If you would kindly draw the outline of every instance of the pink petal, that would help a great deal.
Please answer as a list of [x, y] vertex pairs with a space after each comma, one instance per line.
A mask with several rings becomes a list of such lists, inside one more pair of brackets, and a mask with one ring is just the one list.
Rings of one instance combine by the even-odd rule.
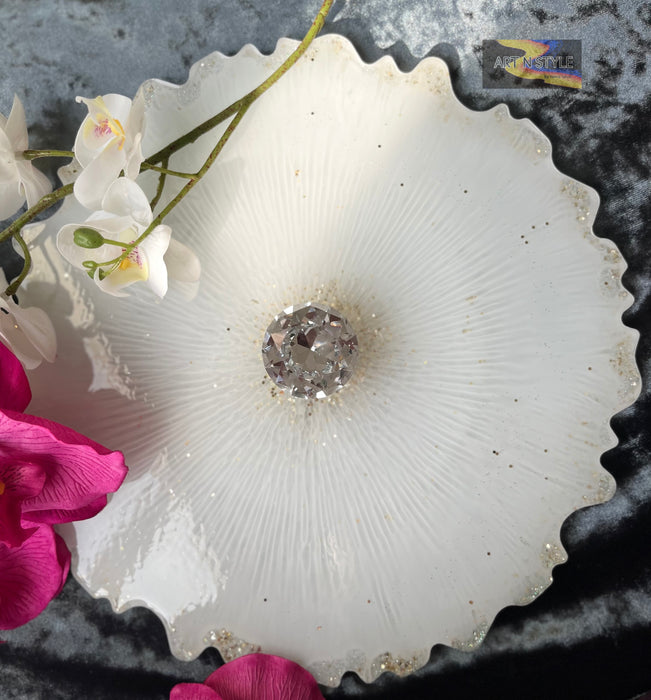
[[40, 526], [20, 547], [10, 548], [0, 544], [0, 629], [12, 629], [21, 625], [36, 617], [61, 590], [65, 581], [70, 565], [70, 555], [61, 538], [48, 526]]
[[105, 495], [117, 490], [128, 472], [120, 452], [113, 452], [65, 426], [40, 418], [7, 411], [0, 414], [0, 452], [6, 460], [24, 461], [27, 454], [30, 461], [42, 467], [46, 474], [46, 481], [39, 495], [23, 500], [23, 519], [34, 522], [56, 523], [91, 517], [97, 513], [106, 503]]
[[30, 524], [25, 525], [22, 521], [22, 503], [25, 498], [33, 497], [40, 493], [45, 482], [45, 472], [39, 466], [32, 464], [17, 464], [12, 460], [7, 463], [0, 457], [0, 521], [0, 542], [10, 547], [19, 547], [36, 529]]
[[181, 683], [173, 687], [170, 694], [170, 700], [222, 700], [220, 695], [210, 688], [203, 684], [193, 683]]
[[222, 696], [223, 700], [285, 700], [290, 698], [294, 700], [324, 700], [313, 676], [299, 665], [281, 657], [263, 654], [251, 654], [236, 659], [219, 668], [204, 682]]
[[4, 492], [22, 500], [36, 496], [41, 492], [45, 483], [46, 475], [42, 467], [36, 464], [30, 463], [19, 464], [13, 459], [6, 461], [0, 456], [0, 480], [4, 485]]
[[31, 398], [31, 393], [27, 377], [20, 362], [10, 350], [0, 342], [0, 409], [6, 409], [14, 411], [23, 411], [27, 406]]
[[0, 498], [0, 546], [4, 545], [11, 548], [18, 547], [35, 532], [36, 527], [28, 527], [24, 529], [21, 525], [21, 504], [20, 500], [5, 493]]

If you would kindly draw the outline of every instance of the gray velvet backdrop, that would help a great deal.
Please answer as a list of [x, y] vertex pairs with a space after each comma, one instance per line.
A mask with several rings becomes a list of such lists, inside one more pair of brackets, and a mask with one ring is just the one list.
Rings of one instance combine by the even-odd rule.
[[[368, 687], [350, 673], [339, 688], [323, 690], [328, 698], [633, 698], [651, 688], [651, 567], [648, 532], [651, 522], [650, 419], [648, 387], [651, 273], [649, 238], [651, 190], [651, 94], [648, 61], [651, 50], [651, 3], [619, 0], [525, 2], [521, 0], [338, 0], [324, 30], [348, 36], [366, 62], [389, 54], [407, 71], [426, 55], [439, 55], [448, 62], [457, 94], [469, 108], [484, 109], [505, 101], [515, 116], [529, 116], [553, 142], [555, 163], [562, 171], [598, 189], [603, 201], [594, 229], [617, 243], [630, 265], [624, 281], [637, 299], [624, 320], [642, 332], [637, 361], [646, 381], [639, 402], [612, 420], [621, 444], [604, 456], [603, 463], [618, 480], [618, 493], [609, 503], [573, 514], [563, 527], [563, 542], [571, 558], [555, 570], [553, 586], [527, 608], [509, 608], [499, 615], [480, 650], [470, 655], [437, 646], [427, 667], [405, 680], [386, 675]], [[233, 55], [247, 42], [271, 53], [279, 36], [302, 38], [319, 4], [310, 0], [102, 0], [0, 0], [0, 112], [8, 114], [14, 92], [24, 100], [34, 147], [70, 147], [85, 109], [73, 102], [76, 95], [92, 96], [113, 92], [132, 96], [144, 80], [153, 77], [183, 83], [192, 64], [214, 50]], [[23, 628], [0, 635], [0, 698], [40, 699], [97, 698], [166, 698], [173, 684], [187, 680], [202, 681], [221, 661], [213, 649], [189, 664], [170, 656], [161, 624], [153, 614], [141, 608], [116, 616], [106, 601], [92, 599], [70, 578], [62, 595], [37, 619]], [[480, 41], [497, 38], [570, 38], [583, 40], [583, 90], [482, 90]]]

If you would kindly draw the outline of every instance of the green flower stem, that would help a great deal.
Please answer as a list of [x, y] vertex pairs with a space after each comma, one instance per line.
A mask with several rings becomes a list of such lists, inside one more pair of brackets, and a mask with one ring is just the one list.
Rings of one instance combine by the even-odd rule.
[[107, 238], [104, 238], [103, 244], [113, 245], [130, 251], [136, 246], [133, 244], [127, 243]]
[[190, 173], [171, 170], [164, 166], [159, 166], [153, 165], [145, 161], [141, 166], [141, 170], [150, 170], [158, 172], [164, 175], [169, 175], [177, 177], [186, 179], [190, 179], [196, 177], [196, 173]]
[[52, 206], [57, 202], [73, 192], [73, 183], [70, 183], [42, 197], [37, 204], [29, 209], [5, 229], [0, 234], [0, 242], [12, 237], [16, 239], [20, 246], [25, 256], [22, 270], [18, 277], [6, 288], [5, 293], [8, 297], [14, 294], [27, 275], [31, 267], [31, 256], [27, 247], [21, 235], [21, 229], [39, 214]]
[[[166, 172], [160, 172], [159, 178], [156, 192], [153, 198], [150, 202], [150, 206], [153, 212], [161, 197], [163, 192], [166, 179]], [[165, 170], [167, 167], [169, 162], [169, 158], [167, 158], [162, 161], [162, 166]]]
[[189, 192], [199, 181], [207, 171], [221, 151], [250, 106], [250, 104], [245, 104], [235, 116], [228, 126], [226, 130], [200, 170], [184, 186], [179, 192], [154, 219], [147, 229], [134, 241], [133, 245], [137, 246], [155, 229], [172, 210]]
[[74, 151], [69, 151], [48, 149], [42, 150], [29, 149], [22, 152], [22, 155], [25, 160], [32, 160], [45, 157], [51, 157], [74, 158]]
[[155, 164], [163, 160], [185, 146], [194, 142], [202, 135], [214, 128], [239, 111], [245, 105], [249, 105], [267, 90], [287, 72], [305, 52], [315, 37], [323, 27], [327, 15], [332, 7], [334, 0], [325, 0], [322, 5], [310, 29], [303, 40], [295, 50], [278, 69], [261, 84], [242, 98], [192, 130], [174, 141], [147, 159], [146, 163]]
[[19, 233], [23, 226], [29, 223], [39, 214], [54, 205], [55, 203], [73, 193], [73, 182], [57, 189], [41, 198], [37, 203], [25, 212], [0, 233], [0, 242], [1, 242]]
[[19, 231], [14, 234], [14, 238], [19, 244], [24, 255], [24, 260], [23, 267], [19, 275], [6, 289], [4, 293], [8, 298], [15, 294], [17, 290], [28, 274], [32, 264], [31, 257], [28, 247]]

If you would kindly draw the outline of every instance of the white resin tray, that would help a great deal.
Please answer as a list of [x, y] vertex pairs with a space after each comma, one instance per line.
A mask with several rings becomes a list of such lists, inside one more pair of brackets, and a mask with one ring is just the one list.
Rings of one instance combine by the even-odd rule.
[[[70, 268], [55, 251], [55, 232], [66, 222], [84, 220], [78, 205], [68, 201], [35, 242], [36, 273], [23, 300], [51, 311], [59, 339], [59, 358], [31, 375], [35, 394], [30, 410], [62, 422], [125, 454], [131, 475], [100, 516], [63, 529], [77, 578], [93, 595], [107, 597], [117, 611], [144, 604], [163, 619], [174, 655], [190, 659], [212, 644], [228, 659], [256, 649], [290, 658], [309, 668], [321, 683], [335, 685], [347, 669], [369, 681], [385, 670], [408, 672], [424, 664], [436, 642], [472, 650], [503, 607], [531, 601], [550, 584], [552, 567], [566, 558], [558, 536], [563, 520], [577, 508], [605, 501], [614, 491], [614, 480], [600, 465], [600, 454], [617, 443], [608, 420], [637, 396], [639, 378], [633, 357], [637, 334], [620, 321], [632, 298], [619, 284], [625, 266], [615, 246], [590, 232], [599, 201], [595, 192], [555, 170], [548, 141], [530, 121], [512, 119], [503, 105], [482, 113], [468, 110], [454, 97], [445, 63], [429, 57], [405, 75], [387, 58], [367, 66], [346, 39], [331, 35], [319, 38], [301, 61], [251, 109], [207, 177], [167, 220], [177, 238], [197, 252], [204, 268], [197, 291], [173, 285], [163, 301], [135, 286], [127, 299], [104, 296], [84, 274]], [[266, 376], [260, 352], [265, 328], [282, 308], [306, 301], [327, 302], [345, 314], [359, 335], [360, 363], [350, 383], [330, 399], [308, 403], [283, 397]], [[153, 80], [144, 86], [147, 103], [146, 154], [156, 150], [234, 101], [269, 75], [297, 44], [283, 39], [270, 57], [248, 46], [231, 59], [215, 53], [193, 67], [188, 84], [178, 87]], [[181, 171], [197, 168], [221, 131], [217, 130], [173, 158], [169, 166]]]

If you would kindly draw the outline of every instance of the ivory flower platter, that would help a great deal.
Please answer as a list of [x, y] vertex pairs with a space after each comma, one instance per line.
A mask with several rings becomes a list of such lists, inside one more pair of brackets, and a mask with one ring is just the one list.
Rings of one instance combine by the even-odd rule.
[[[625, 266], [615, 246], [590, 232], [599, 200], [595, 192], [555, 170], [548, 140], [529, 121], [512, 119], [503, 105], [482, 113], [467, 110], [453, 95], [446, 65], [431, 57], [405, 75], [387, 58], [367, 66], [344, 38], [331, 35], [317, 39], [304, 58], [252, 108], [205, 179], [166, 220], [176, 237], [200, 256], [203, 274], [197, 288], [172, 282], [162, 302], [145, 288], [122, 300], [110, 297], [60, 259], [53, 240], [60, 226], [79, 219], [79, 205], [67, 201], [33, 242], [36, 266], [24, 302], [50, 309], [59, 339], [58, 359], [34, 372], [32, 411], [70, 425], [111, 448], [123, 450], [131, 471], [123, 487], [99, 516], [61, 530], [73, 553], [74, 575], [95, 596], [107, 597], [117, 611], [144, 604], [163, 619], [173, 653], [189, 660], [212, 644], [228, 659], [255, 649], [291, 658], [310, 669], [321, 683], [335, 685], [347, 669], [370, 681], [386, 669], [406, 673], [424, 664], [436, 642], [472, 650], [503, 606], [531, 601], [550, 584], [552, 567], [566, 558], [558, 537], [562, 522], [575, 509], [609, 499], [615, 481], [600, 465], [600, 454], [617, 443], [608, 420], [637, 396], [639, 378], [633, 356], [637, 335], [620, 321], [632, 299], [619, 282]], [[347, 386], [329, 398], [309, 402], [284, 396], [265, 374], [260, 350], [265, 329], [284, 307], [309, 301], [328, 303], [343, 312], [358, 333], [360, 362]], [[145, 83], [146, 156], [214, 114], [260, 82], [290, 53], [296, 42], [282, 39], [270, 57], [247, 45], [233, 58], [214, 53], [192, 68], [188, 84]], [[199, 166], [218, 134], [205, 136], [173, 159], [169, 166], [185, 172]], [[152, 193], [155, 182], [149, 173], [138, 181]]]

